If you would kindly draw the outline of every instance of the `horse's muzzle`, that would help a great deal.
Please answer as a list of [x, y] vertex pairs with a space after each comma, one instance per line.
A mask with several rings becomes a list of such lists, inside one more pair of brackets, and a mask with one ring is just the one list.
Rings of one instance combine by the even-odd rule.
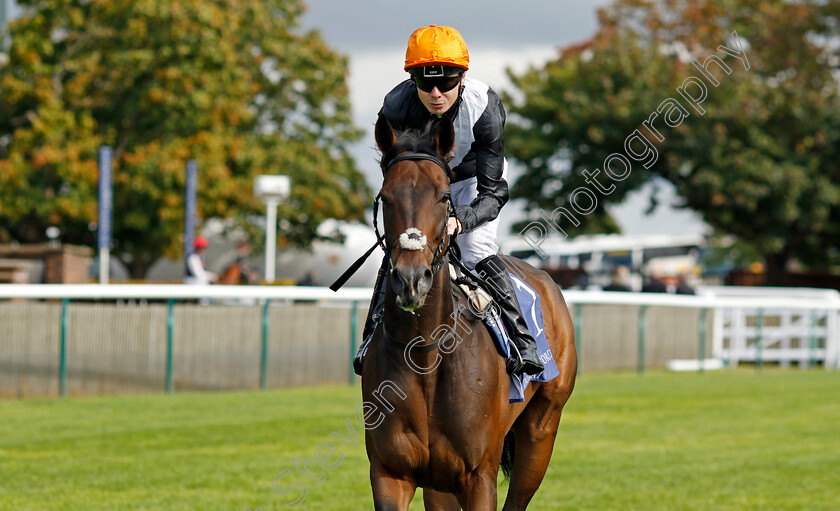
[[396, 296], [396, 301], [398, 306], [405, 310], [412, 311], [422, 306], [426, 295], [431, 288], [433, 282], [431, 269], [425, 266], [396, 266], [393, 270], [391, 276], [391, 284]]

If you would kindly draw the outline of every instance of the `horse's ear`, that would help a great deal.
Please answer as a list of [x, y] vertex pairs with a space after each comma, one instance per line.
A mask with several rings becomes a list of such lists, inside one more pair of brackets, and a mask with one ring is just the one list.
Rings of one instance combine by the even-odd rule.
[[380, 113], [375, 126], [375, 140], [379, 149], [383, 155], [393, 148], [396, 142], [397, 138], [390, 124], [383, 114]]
[[455, 144], [455, 136], [453, 124], [448, 118], [444, 116], [438, 121], [435, 133], [435, 147], [438, 153], [448, 162], [454, 155], [452, 154]]

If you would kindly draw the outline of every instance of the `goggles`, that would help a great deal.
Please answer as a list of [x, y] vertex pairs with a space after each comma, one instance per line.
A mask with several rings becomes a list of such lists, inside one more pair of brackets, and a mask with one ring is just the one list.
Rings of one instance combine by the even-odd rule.
[[429, 94], [435, 87], [442, 93], [448, 92], [460, 84], [463, 74], [463, 70], [457, 68], [457, 74], [447, 76], [445, 72], [453, 68], [436, 65], [412, 69], [411, 74], [413, 80], [418, 89]]

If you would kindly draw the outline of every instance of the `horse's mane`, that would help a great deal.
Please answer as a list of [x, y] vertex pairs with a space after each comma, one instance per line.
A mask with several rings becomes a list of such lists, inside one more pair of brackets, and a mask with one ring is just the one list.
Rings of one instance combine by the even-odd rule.
[[[414, 152], [439, 156], [444, 161], [448, 162], [449, 158], [445, 155], [441, 155], [437, 150], [434, 143], [435, 133], [437, 126], [437, 121], [432, 118], [423, 129], [411, 128], [401, 132], [395, 131], [397, 138], [395, 145], [388, 151], [381, 156], [379, 162], [383, 175], [388, 171], [386, 165], [397, 155], [406, 152]], [[447, 175], [450, 180], [454, 179], [454, 174], [447, 164], [446, 171]]]

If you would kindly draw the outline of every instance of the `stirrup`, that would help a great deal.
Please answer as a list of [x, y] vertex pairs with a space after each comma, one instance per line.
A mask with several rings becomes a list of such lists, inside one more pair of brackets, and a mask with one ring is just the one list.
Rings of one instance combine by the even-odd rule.
[[533, 358], [528, 358], [522, 357], [522, 366], [518, 368], [518, 372], [534, 376], [543, 372], [545, 368], [544, 364], [538, 357], [536, 349], [527, 349], [526, 351], [530, 352], [533, 351]]
[[537, 375], [543, 372], [545, 368], [542, 364], [537, 365], [532, 362], [525, 362], [520, 359], [516, 359], [508, 358], [506, 365], [506, 369], [509, 374], [527, 374], [533, 376]]
[[510, 343], [509, 346], [512, 349], [510, 354], [506, 360], [506, 369], [509, 374], [516, 374], [520, 373], [523, 368], [525, 364], [518, 349], [515, 345], [515, 343]]
[[544, 364], [539, 359], [535, 362], [530, 360], [525, 360], [522, 356], [518, 346], [517, 347], [515, 341], [512, 345], [513, 350], [508, 358], [506, 362], [506, 369], [509, 374], [528, 374], [534, 376], [543, 372], [545, 368]]
[[362, 376], [363, 367], [364, 359], [366, 355], [369, 343], [372, 338], [372, 335], [365, 340], [364, 339], [362, 343], [359, 348], [357, 353], [354, 357], [352, 362], [354, 373], [359, 376]]
[[[362, 376], [364, 359], [364, 352], [363, 354], [360, 348], [360, 352], [356, 354], [352, 362], [354, 373], [359, 376]], [[366, 352], [366, 347], [363, 346]]]
[[523, 373], [533, 376], [537, 375], [541, 373], [545, 370], [545, 366], [540, 362], [527, 361], [523, 361], [523, 365], [518, 370]]
[[362, 376], [363, 365], [368, 349], [370, 343], [379, 325], [383, 319], [383, 315], [381, 312], [378, 314], [373, 314], [371, 317], [372, 326], [367, 337], [363, 338], [361, 345], [360, 345], [356, 354], [353, 359], [353, 368], [356, 375]]

